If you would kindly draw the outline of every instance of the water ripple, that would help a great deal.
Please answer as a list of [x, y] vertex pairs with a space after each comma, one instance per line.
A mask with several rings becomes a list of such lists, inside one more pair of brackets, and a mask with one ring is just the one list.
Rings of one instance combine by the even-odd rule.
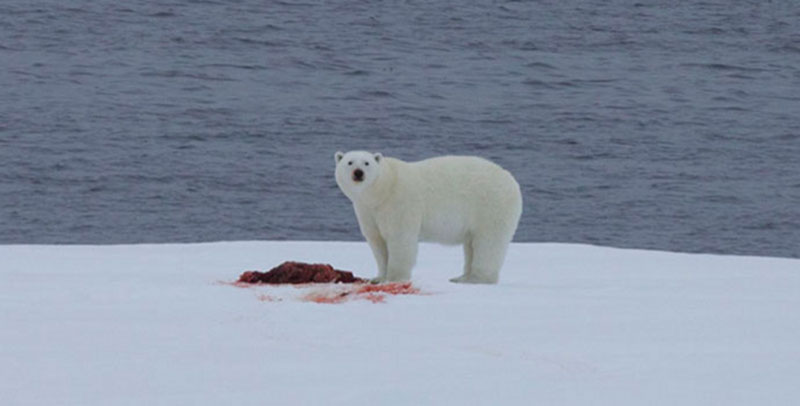
[[673, 250], [800, 257], [800, 190], [795, 162], [800, 153], [799, 20], [794, 3], [709, 0], [697, 3], [531, 2], [390, 2], [347, 1], [333, 2], [175, 0], [168, 3], [132, 2], [116, 4], [79, 0], [67, 3], [4, 0], [0, 6], [0, 89], [0, 242], [103, 243], [257, 239], [361, 239], [351, 209], [332, 180], [332, 152], [342, 149], [371, 149], [409, 160], [450, 153], [484, 155], [513, 171], [524, 189], [525, 211], [516, 238], [520, 241], [564, 241]]

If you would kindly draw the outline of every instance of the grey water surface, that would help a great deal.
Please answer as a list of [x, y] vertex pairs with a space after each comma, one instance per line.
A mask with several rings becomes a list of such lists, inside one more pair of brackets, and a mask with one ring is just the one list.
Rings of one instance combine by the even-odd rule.
[[57, 1], [3, 0], [0, 4], [0, 243], [142, 243], [264, 239], [361, 240], [349, 202], [338, 190], [333, 179], [334, 151], [365, 148], [410, 161], [447, 153], [487, 156], [513, 172], [524, 190], [524, 214], [515, 240], [572, 242], [678, 251], [800, 257], [800, 3], [789, 1], [455, 1], [314, 1]]

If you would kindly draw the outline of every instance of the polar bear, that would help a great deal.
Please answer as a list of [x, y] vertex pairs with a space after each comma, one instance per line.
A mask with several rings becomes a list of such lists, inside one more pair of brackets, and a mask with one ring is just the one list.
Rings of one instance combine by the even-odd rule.
[[335, 152], [335, 177], [340, 190], [351, 200], [361, 230], [373, 252], [378, 268], [378, 275], [374, 282], [409, 280], [416, 261], [418, 241], [435, 242], [452, 245], [463, 244], [464, 256], [463, 275], [449, 280], [453, 282], [474, 283], [496, 283], [509, 244], [516, 230], [522, 211], [522, 199], [519, 185], [510, 173], [494, 163], [478, 157], [462, 156], [443, 156], [415, 162], [408, 162], [364, 151]]

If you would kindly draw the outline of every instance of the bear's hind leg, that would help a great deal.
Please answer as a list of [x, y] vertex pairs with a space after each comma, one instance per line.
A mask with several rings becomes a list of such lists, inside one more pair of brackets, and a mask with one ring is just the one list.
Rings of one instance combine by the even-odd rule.
[[498, 282], [500, 269], [503, 264], [508, 246], [510, 241], [506, 236], [489, 235], [476, 238], [472, 242], [473, 255], [470, 273], [462, 282], [471, 283], [477, 283], [494, 284]]
[[458, 283], [466, 282], [469, 278], [471, 272], [472, 266], [473, 251], [471, 239], [467, 239], [463, 245], [464, 255], [464, 262], [463, 273], [461, 276], [452, 278], [450, 280], [451, 282]]

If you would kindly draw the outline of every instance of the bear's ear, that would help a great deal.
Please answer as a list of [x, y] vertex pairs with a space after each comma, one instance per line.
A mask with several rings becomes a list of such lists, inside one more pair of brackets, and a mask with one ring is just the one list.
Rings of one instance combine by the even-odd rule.
[[343, 158], [344, 154], [343, 152], [339, 151], [338, 150], [335, 154], [335, 160], [337, 164]]
[[374, 156], [375, 161], [379, 164], [383, 157], [383, 155], [381, 153], [375, 153]]

